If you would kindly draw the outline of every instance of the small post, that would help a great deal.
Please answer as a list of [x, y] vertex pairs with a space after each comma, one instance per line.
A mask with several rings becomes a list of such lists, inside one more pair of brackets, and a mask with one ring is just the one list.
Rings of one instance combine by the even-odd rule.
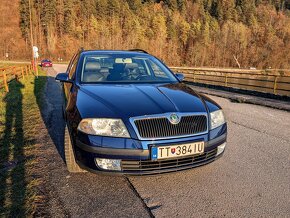
[[195, 71], [196, 70], [193, 70], [193, 74], [194, 84], [196, 82]]
[[273, 89], [273, 94], [277, 95], [277, 84], [278, 76], [275, 76], [274, 84]]
[[38, 62], [36, 57], [35, 60], [35, 69], [37, 79], [38, 77], [38, 73], [39, 75], [38, 70], [38, 63], [37, 65]]
[[25, 66], [25, 73], [28, 77], [28, 73], [27, 66]]
[[16, 71], [16, 67], [13, 67], [13, 73], [15, 77], [16, 81], [18, 81], [18, 76]]
[[7, 92], [9, 92], [9, 90], [7, 80], [6, 72], [7, 71], [3, 70], [3, 80], [6, 93]]

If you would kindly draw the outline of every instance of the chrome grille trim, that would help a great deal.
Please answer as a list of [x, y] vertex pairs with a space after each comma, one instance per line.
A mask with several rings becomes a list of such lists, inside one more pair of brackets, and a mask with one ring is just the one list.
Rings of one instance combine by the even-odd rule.
[[[206, 113], [183, 113], [174, 112], [170, 113], [158, 114], [152, 115], [148, 115], [136, 117], [132, 117], [129, 119], [131, 124], [133, 127], [135, 132], [140, 140], [155, 140], [164, 139], [181, 138], [200, 135], [207, 134], [208, 132], [208, 114]], [[201, 121], [203, 115], [205, 117], [205, 121], [206, 125], [205, 131], [189, 134], [179, 135], [180, 132], [186, 132], [186, 128], [185, 124], [181, 125], [181, 129], [172, 128], [168, 125], [166, 125], [166, 119], [167, 121], [172, 113], [173, 115], [173, 113], [178, 115], [181, 119], [187, 119], [187, 121], [193, 120], [193, 116], [199, 120], [197, 121]], [[135, 121], [139, 121], [140, 120], [147, 120], [147, 123], [150, 128], [145, 128], [144, 126], [140, 125], [136, 125]], [[144, 132], [148, 135], [152, 135], [151, 136], [155, 134], [154, 131], [157, 131], [157, 137], [143, 137], [144, 134], [140, 134], [139, 130], [140, 131]], [[165, 132], [170, 133], [172, 133], [171, 134], [167, 136], [159, 137], [158, 136], [162, 135], [162, 129], [165, 129]], [[201, 122], [197, 122], [196, 130], [202, 127]], [[157, 125], [163, 127], [161, 128], [154, 128], [154, 122], [159, 124]], [[180, 125], [178, 124], [171, 124], [174, 125]]]

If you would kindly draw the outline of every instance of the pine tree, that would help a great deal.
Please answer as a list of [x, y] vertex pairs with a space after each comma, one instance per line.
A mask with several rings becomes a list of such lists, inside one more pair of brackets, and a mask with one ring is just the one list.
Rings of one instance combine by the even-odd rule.
[[184, 0], [177, 0], [177, 7], [180, 12], [183, 13], [186, 7], [186, 1]]
[[129, 6], [130, 9], [135, 12], [136, 11], [139, 9], [141, 9], [142, 5], [142, 1], [140, 0], [127, 0], [127, 2]]
[[29, 21], [29, 4], [28, 0], [20, 0], [19, 4], [20, 20], [20, 27], [22, 34], [23, 38], [27, 40], [28, 40], [29, 36], [29, 30], [30, 26]]
[[178, 9], [178, 4], [177, 0], [163, 0], [164, 4], [167, 6], [168, 6], [169, 9], [173, 10], [173, 11]]
[[73, 35], [73, 31], [75, 27], [75, 21], [74, 23], [75, 17], [75, 15], [73, 5], [73, 0], [64, 0], [64, 32], [68, 34]]

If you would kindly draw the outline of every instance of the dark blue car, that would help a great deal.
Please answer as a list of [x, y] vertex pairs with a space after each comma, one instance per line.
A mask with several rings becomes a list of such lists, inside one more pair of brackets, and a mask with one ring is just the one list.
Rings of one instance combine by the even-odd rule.
[[85, 51], [81, 50], [72, 58], [66, 73], [57, 74], [56, 80], [62, 81], [65, 99], [64, 116], [66, 122], [65, 141], [65, 159], [69, 172], [80, 172], [85, 171], [131, 175], [158, 174], [189, 169], [209, 163], [215, 160], [223, 154], [226, 145], [227, 127], [223, 113], [219, 105], [207, 97], [196, 92], [190, 87], [182, 82], [183, 74], [175, 74], [163, 63], [155, 57], [142, 51]]

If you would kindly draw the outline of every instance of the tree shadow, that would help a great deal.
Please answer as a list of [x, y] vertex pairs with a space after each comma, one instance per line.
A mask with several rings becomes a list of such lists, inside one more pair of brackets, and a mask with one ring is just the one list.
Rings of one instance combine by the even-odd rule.
[[7, 214], [9, 218], [25, 214], [26, 183], [25, 178], [25, 163], [24, 144], [23, 121], [23, 115], [22, 104], [23, 96], [20, 90], [24, 88], [24, 85], [15, 80], [9, 83], [9, 89], [11, 91], [7, 93], [3, 100], [6, 104], [5, 109], [5, 128], [0, 140], [0, 214]]
[[[34, 92], [38, 106], [40, 109], [42, 118], [44, 122], [50, 136], [61, 158], [65, 161], [64, 152], [64, 135], [65, 125], [62, 113], [63, 96], [60, 83], [56, 82], [54, 77], [48, 76], [40, 76], [37, 78], [36, 76], [34, 81], [35, 85]], [[46, 81], [44, 91], [41, 90]]]

